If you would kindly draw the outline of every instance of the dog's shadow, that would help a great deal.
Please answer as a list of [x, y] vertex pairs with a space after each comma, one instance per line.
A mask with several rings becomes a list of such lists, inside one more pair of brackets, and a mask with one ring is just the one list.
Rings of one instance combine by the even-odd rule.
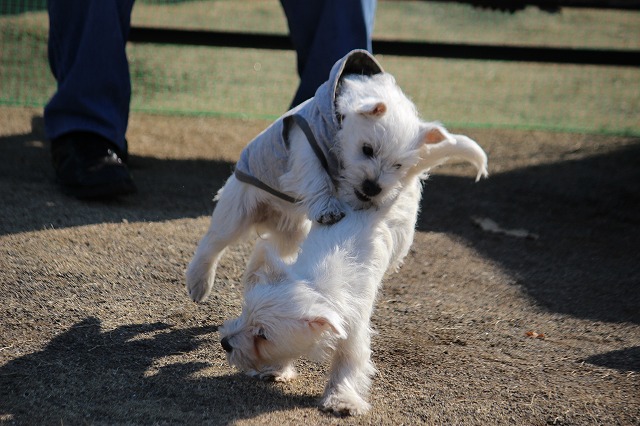
[[216, 331], [217, 327], [174, 328], [164, 323], [128, 325], [108, 331], [102, 330], [100, 320], [89, 318], [74, 325], [67, 331], [54, 338], [40, 351], [15, 359], [0, 367], [0, 419], [20, 424], [37, 423], [80, 424], [107, 419], [111, 423], [145, 423], [226, 424], [238, 419], [255, 417], [263, 413], [303, 407], [315, 407], [317, 396], [304, 395], [298, 396], [286, 393], [276, 384], [258, 381], [241, 374], [236, 374], [213, 377], [199, 372], [209, 366], [208, 362], [197, 361], [163, 364], [162, 360], [176, 355], [187, 356], [203, 344], [203, 337]]

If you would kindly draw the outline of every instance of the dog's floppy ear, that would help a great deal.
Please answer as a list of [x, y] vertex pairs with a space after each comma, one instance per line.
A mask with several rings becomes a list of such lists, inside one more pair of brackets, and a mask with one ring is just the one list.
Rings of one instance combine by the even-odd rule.
[[387, 107], [385, 103], [381, 101], [374, 99], [367, 99], [360, 104], [356, 110], [357, 113], [365, 116], [372, 117], [380, 117], [384, 115], [387, 111]]
[[456, 143], [455, 137], [448, 132], [448, 130], [438, 123], [423, 123], [421, 127], [420, 134], [420, 140], [422, 144], [436, 144], [442, 142], [446, 142], [454, 144]]
[[343, 326], [343, 322], [339, 315], [334, 311], [328, 308], [324, 308], [318, 315], [306, 319], [308, 326], [313, 330], [319, 332], [330, 330], [337, 337], [341, 339], [346, 339], [347, 334]]
[[464, 135], [451, 134], [443, 127], [437, 124], [428, 123], [424, 123], [421, 134], [420, 159], [414, 170], [414, 174], [421, 174], [435, 167], [444, 163], [450, 158], [457, 158], [468, 162], [474, 165], [478, 172], [476, 178], [476, 182], [482, 177], [487, 177], [487, 158], [486, 154], [476, 142]]

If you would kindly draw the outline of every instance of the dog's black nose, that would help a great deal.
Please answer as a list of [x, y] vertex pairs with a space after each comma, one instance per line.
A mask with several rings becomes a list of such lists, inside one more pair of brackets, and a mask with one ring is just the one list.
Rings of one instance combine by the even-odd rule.
[[368, 179], [363, 182], [362, 187], [362, 192], [366, 195], [370, 197], [373, 197], [379, 194], [382, 190], [380, 186], [379, 186], [377, 182]]
[[224, 337], [221, 341], [221, 344], [224, 350], [229, 353], [232, 352], [233, 348], [230, 344], [229, 341], [228, 337]]

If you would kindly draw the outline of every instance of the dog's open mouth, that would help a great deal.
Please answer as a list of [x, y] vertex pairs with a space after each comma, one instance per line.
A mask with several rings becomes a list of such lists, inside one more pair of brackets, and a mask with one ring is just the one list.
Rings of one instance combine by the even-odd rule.
[[354, 192], [356, 196], [360, 201], [365, 202], [370, 202], [371, 200], [371, 198], [365, 195], [356, 189], [354, 189]]

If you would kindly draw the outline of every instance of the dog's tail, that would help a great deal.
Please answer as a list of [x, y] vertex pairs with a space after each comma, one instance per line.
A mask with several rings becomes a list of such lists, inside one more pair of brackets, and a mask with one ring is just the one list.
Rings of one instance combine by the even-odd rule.
[[417, 166], [419, 173], [424, 173], [435, 167], [443, 164], [451, 158], [458, 158], [468, 162], [475, 166], [478, 172], [476, 178], [476, 183], [482, 177], [488, 177], [487, 164], [487, 155], [483, 150], [475, 141], [464, 135], [451, 134], [455, 141], [448, 139], [435, 144], [425, 144], [421, 154], [421, 158]]

